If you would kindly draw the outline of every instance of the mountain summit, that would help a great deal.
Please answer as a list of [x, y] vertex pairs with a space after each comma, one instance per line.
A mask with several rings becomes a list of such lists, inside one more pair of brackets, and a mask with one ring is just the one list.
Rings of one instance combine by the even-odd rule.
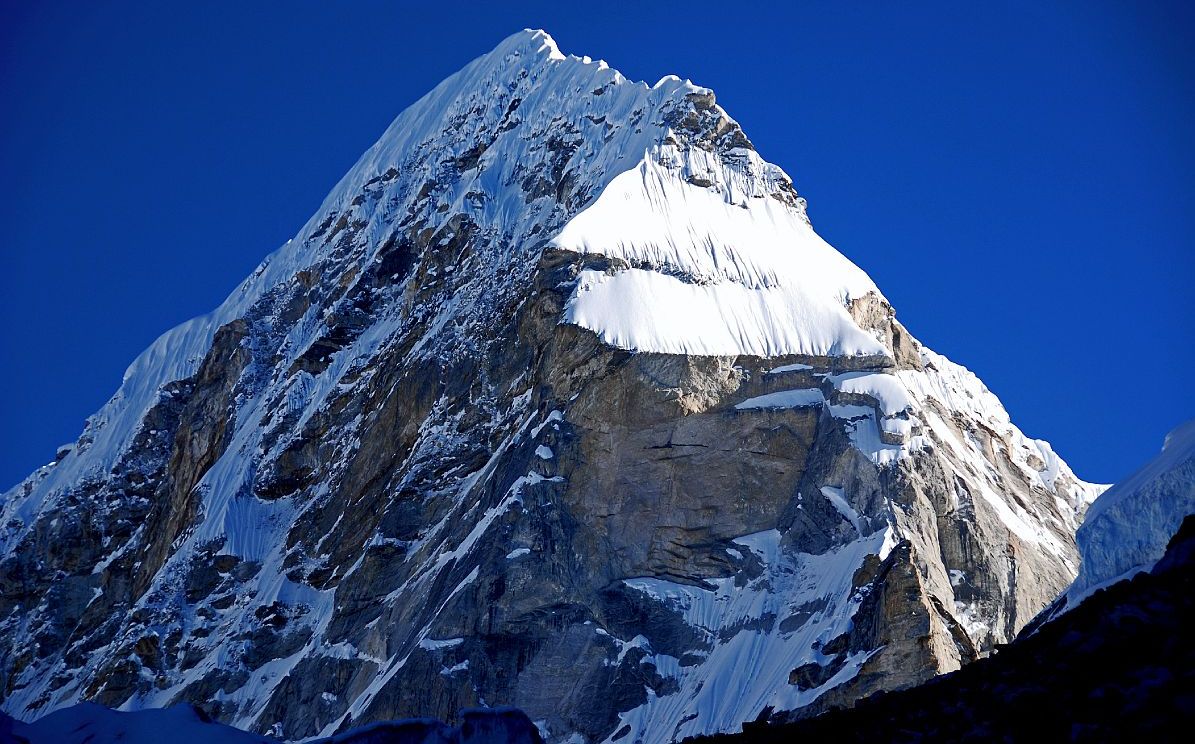
[[1100, 488], [1078, 480], [1046, 442], [1025, 438], [981, 381], [912, 338], [867, 275], [815, 234], [789, 176], [763, 159], [709, 90], [669, 76], [652, 86], [627, 80], [602, 62], [562, 55], [545, 32], [522, 31], [468, 65], [400, 114], [292, 240], [266, 258], [217, 310], [167, 332], [132, 363], [117, 394], [89, 420], [79, 440], [4, 496], [0, 511], [0, 688], [5, 711], [28, 719], [85, 699], [124, 709], [194, 702], [219, 721], [296, 740], [379, 719], [450, 715], [468, 706], [517, 705], [553, 741], [674, 741], [784, 711], [810, 712], [951, 671], [1011, 637], [1076, 577], [1075, 525]]

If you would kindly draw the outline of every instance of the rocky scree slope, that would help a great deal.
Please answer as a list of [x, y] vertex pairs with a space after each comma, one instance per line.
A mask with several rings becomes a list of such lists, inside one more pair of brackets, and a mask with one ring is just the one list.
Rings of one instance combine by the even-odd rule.
[[448, 79], [400, 115], [292, 240], [268, 257], [217, 310], [166, 333], [131, 365], [120, 389], [55, 460], [4, 495], [0, 515], [0, 689], [5, 711], [28, 719], [85, 699], [125, 710], [192, 701], [220, 721], [297, 740], [378, 719], [448, 715], [467, 706], [510, 704], [527, 711], [550, 741], [660, 741], [731, 729], [770, 711], [812, 711], [950, 671], [1008, 640], [1076, 576], [1075, 525], [1099, 488], [1078, 480], [1045, 442], [1024, 437], [992, 394], [971, 373], [918, 344], [867, 276], [815, 234], [789, 177], [765, 161], [708, 90], [669, 76], [653, 86], [628, 81], [601, 62], [562, 55], [544, 32], [517, 33]]

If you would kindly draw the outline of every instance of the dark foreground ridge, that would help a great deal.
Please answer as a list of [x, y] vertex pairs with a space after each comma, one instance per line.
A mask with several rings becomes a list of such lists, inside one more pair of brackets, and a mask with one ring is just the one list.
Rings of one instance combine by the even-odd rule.
[[[247, 732], [215, 722], [198, 709], [186, 704], [132, 712], [120, 712], [92, 703], [83, 703], [50, 714], [32, 723], [22, 723], [0, 711], [0, 744], [158, 744], [167, 741], [177, 744], [278, 744], [279, 739]], [[379, 722], [356, 728], [309, 744], [544, 744], [538, 730], [525, 714], [514, 708], [466, 709], [459, 714], [460, 724], [455, 726], [430, 718]]]
[[1037, 741], [1189, 741], [1195, 728], [1195, 647], [1190, 634], [1195, 622], [1195, 514], [1187, 517], [1155, 569], [1100, 590], [1074, 609], [998, 650], [994, 655], [914, 688], [871, 696], [849, 709], [836, 709], [818, 717], [799, 721], [745, 724], [743, 733], [699, 737], [687, 741], [728, 743], [814, 742]]

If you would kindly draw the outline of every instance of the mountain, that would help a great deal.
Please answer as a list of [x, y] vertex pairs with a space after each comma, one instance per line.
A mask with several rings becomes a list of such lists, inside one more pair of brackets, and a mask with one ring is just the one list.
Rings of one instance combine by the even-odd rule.
[[85, 700], [125, 710], [192, 702], [216, 720], [289, 739], [326, 735], [373, 720], [448, 715], [471, 706], [513, 705], [527, 712], [550, 741], [665, 741], [725, 730], [778, 710], [807, 714], [956, 669], [1009, 640], [1076, 577], [1075, 527], [1101, 487], [1079, 481], [1047, 443], [1025, 437], [975, 375], [917, 343], [866, 274], [816, 235], [789, 176], [764, 160], [709, 90], [669, 76], [652, 86], [629, 81], [600, 61], [562, 55], [545, 32], [525, 31], [469, 64], [402, 113], [329, 195], [315, 215], [211, 313], [167, 332], [130, 365], [120, 389], [55, 460], [5, 494], [0, 512], [0, 685], [4, 710], [24, 720]]

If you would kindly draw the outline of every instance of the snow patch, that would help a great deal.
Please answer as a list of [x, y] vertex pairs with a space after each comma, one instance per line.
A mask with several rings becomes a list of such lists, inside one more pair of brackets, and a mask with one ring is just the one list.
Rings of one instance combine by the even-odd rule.
[[811, 365], [799, 363], [793, 363], [795, 364], [784, 365], [769, 369], [765, 374], [772, 375], [786, 373], [790, 372], [807, 371], [814, 369]]
[[818, 388], [779, 391], [747, 399], [735, 406], [735, 410], [766, 409], [778, 409], [817, 406], [823, 405], [825, 401], [824, 395]]
[[820, 489], [822, 494], [826, 497], [839, 513], [845, 519], [850, 523], [860, 537], [863, 533], [860, 517], [856, 510], [848, 503], [844, 495], [844, 489], [837, 487], [824, 486]]
[[425, 638], [419, 641], [419, 647], [428, 650], [441, 650], [458, 646], [462, 644], [465, 639], [458, 637], [457, 638], [441, 639], [435, 639]]

